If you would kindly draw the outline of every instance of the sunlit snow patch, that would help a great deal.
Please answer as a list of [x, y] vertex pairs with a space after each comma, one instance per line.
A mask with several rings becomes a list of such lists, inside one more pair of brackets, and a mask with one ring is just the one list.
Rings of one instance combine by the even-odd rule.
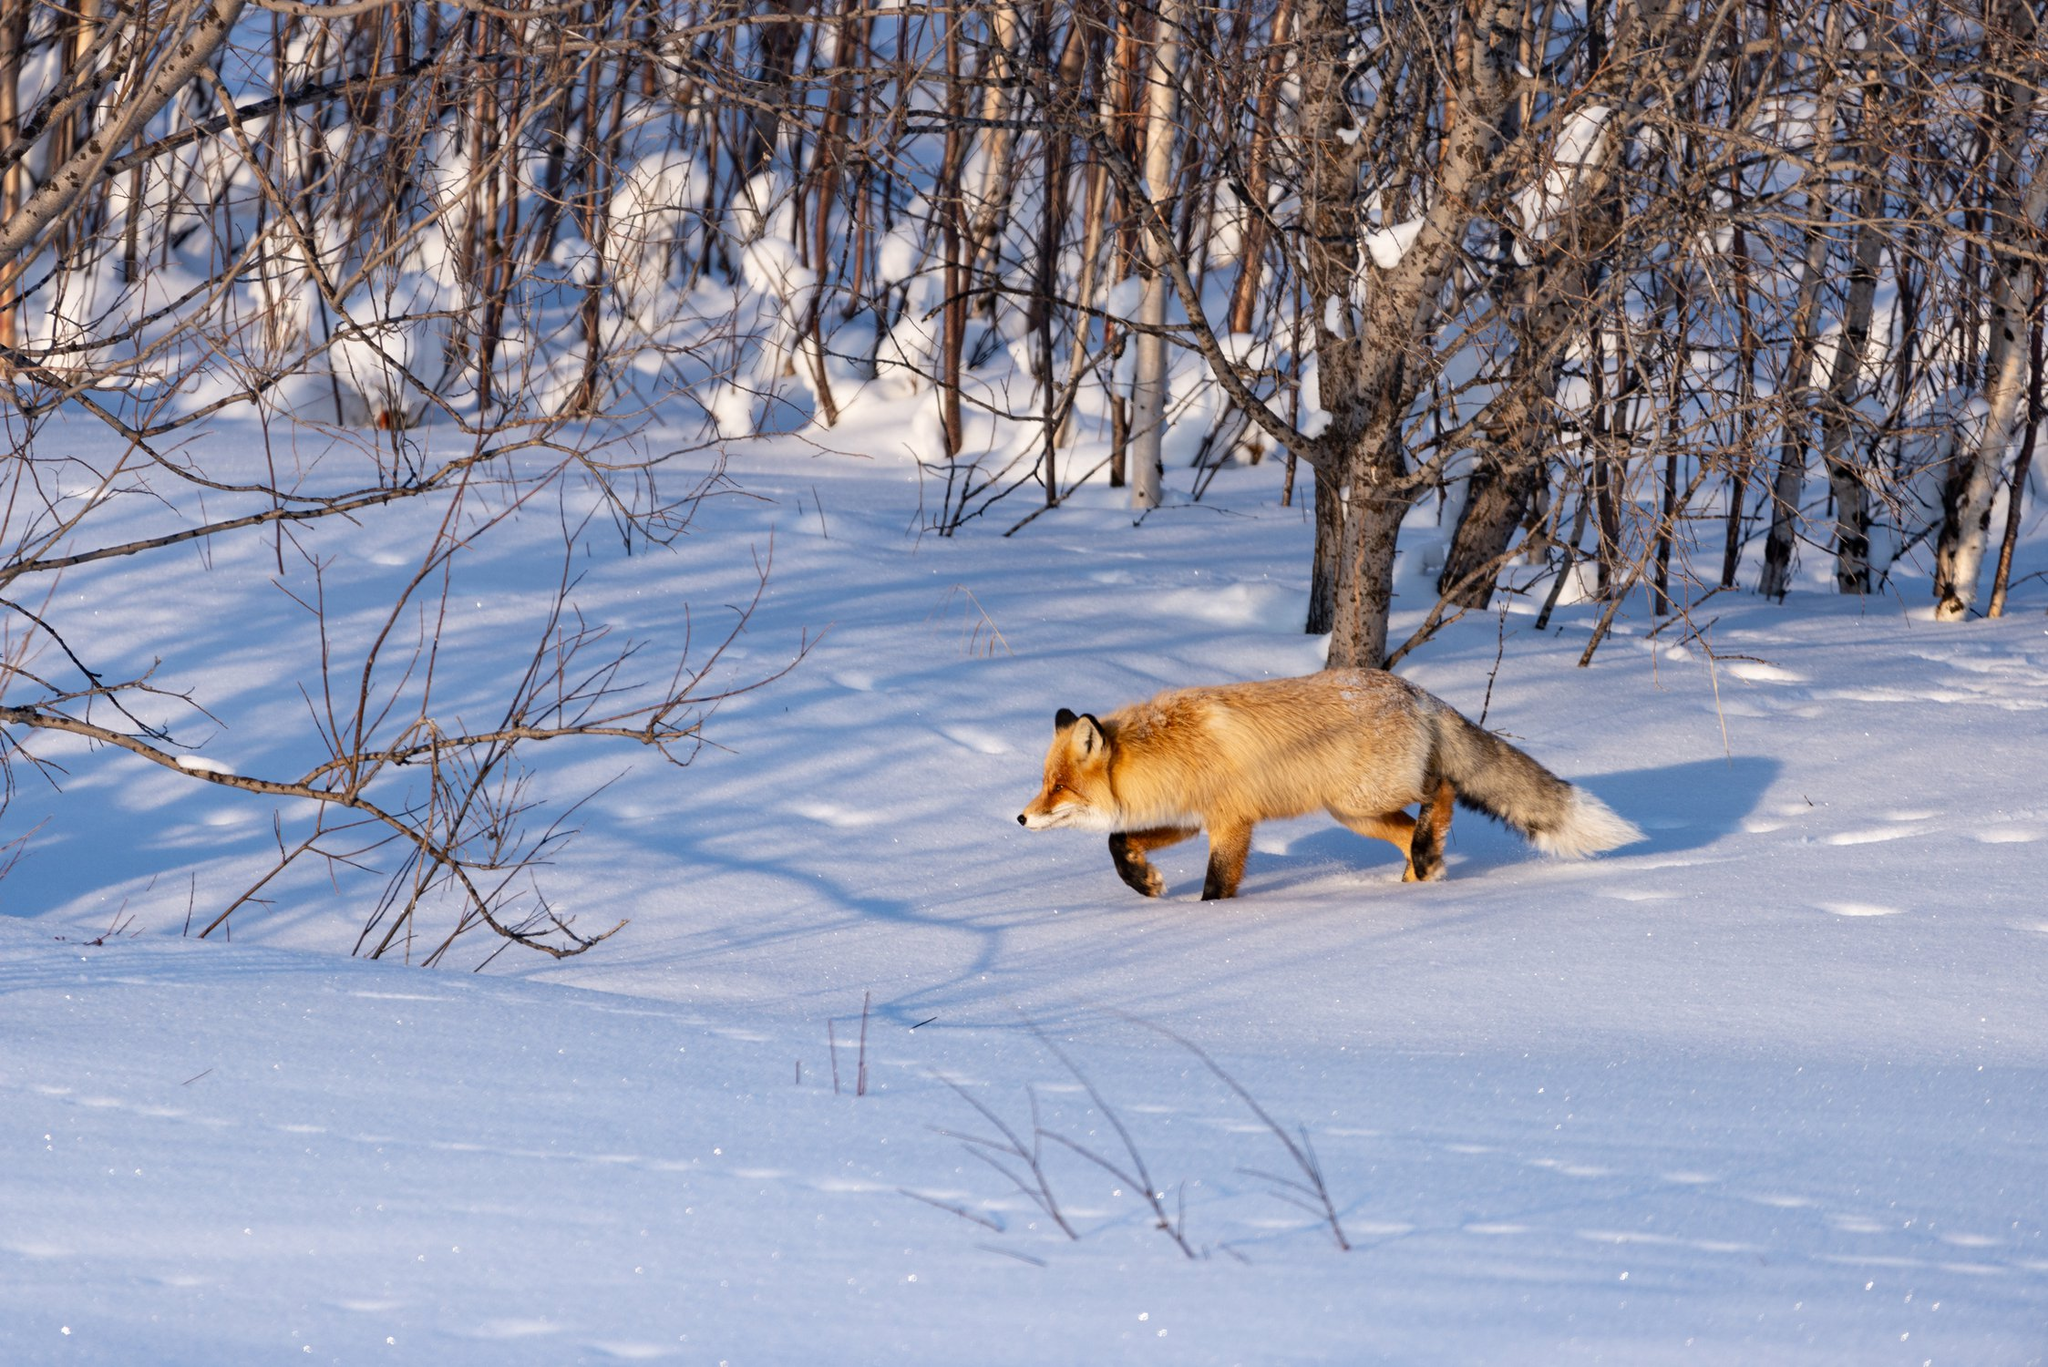
[[1792, 684], [1807, 682], [1806, 676], [1760, 661], [1737, 660], [1727, 663], [1726, 668], [1729, 673], [1747, 682], [1762, 682]]

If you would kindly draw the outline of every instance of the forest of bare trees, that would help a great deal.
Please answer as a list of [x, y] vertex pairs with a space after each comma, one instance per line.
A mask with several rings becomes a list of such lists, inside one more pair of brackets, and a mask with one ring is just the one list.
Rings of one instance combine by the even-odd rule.
[[[1875, 594], [1913, 564], [1945, 620], [2002, 611], [2043, 408], [2043, 262], [2048, 260], [2048, 43], [2041, 0], [1653, 0], [1640, 4], [1137, 0], [622, 0], [618, 3], [403, 3], [391, 0], [12, 0], [0, 10], [0, 352], [6, 644], [0, 670], [10, 760], [41, 730], [88, 735], [171, 762], [151, 681], [63, 669], [65, 621], [40, 595], [62, 569], [257, 527], [291, 539], [419, 499], [483, 501], [499, 517], [566, 479], [594, 481], [625, 536], [671, 537], [703, 491], [702, 468], [630, 436], [652, 414], [694, 424], [704, 451], [758, 432], [804, 432], [827, 448], [843, 408], [870, 385], [919, 404], [931, 530], [990, 535], [1105, 474], [1141, 510], [1159, 503], [1161, 463], [1197, 464], [1196, 494], [1233, 463], [1284, 462], [1285, 498], [1313, 505], [1315, 546], [1305, 627], [1330, 634], [1331, 663], [1379, 665], [1412, 646], [1388, 637], [1402, 522], [1433, 508], [1435, 603], [1413, 637], [1503, 594], [1606, 605], [1587, 654], [1630, 598], [1663, 616], [1727, 590], [1786, 597], [1801, 558], [1827, 557], [1837, 593]], [[394, 832], [414, 863], [371, 941], [399, 934], [421, 886], [454, 876], [474, 923], [572, 950], [585, 941], [537, 912], [513, 921], [466, 870], [504, 867], [512, 747], [595, 733], [688, 749], [701, 672], [672, 659], [629, 689], [632, 653], [605, 647], [559, 615], [538, 632], [501, 724], [459, 737], [431, 732], [419, 678], [358, 660], [327, 720], [328, 768], [264, 781]], [[232, 473], [191, 438], [227, 410], [337, 434], [354, 461]], [[204, 491], [207, 515], [113, 545], [94, 536], [110, 491]], [[379, 806], [371, 786], [399, 763], [432, 767], [431, 795]], [[408, 594], [428, 596], [469, 535], [445, 530]], [[59, 415], [86, 413], [107, 439], [89, 450], [43, 437]]]

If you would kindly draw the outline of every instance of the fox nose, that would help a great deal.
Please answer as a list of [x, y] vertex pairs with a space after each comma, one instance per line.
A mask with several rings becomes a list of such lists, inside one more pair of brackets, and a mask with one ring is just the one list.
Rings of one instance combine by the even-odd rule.
[[1026, 815], [1020, 813], [1017, 818], [1018, 824], [1023, 825], [1028, 825]]

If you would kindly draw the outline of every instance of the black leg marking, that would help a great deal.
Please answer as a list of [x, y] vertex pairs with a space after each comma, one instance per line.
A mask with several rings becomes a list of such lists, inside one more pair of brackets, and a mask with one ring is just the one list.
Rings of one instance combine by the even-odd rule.
[[1454, 795], [1451, 785], [1446, 781], [1438, 779], [1428, 785], [1432, 795], [1423, 802], [1417, 816], [1409, 853], [1413, 877], [1417, 881], [1429, 881], [1442, 876], [1444, 845], [1454, 807]]
[[1241, 828], [1211, 829], [1210, 834], [1210, 852], [1204, 886], [1203, 900], [1216, 900], [1232, 898], [1236, 895], [1249, 852], [1251, 828], [1247, 825]]
[[1164, 879], [1145, 857], [1141, 848], [1133, 842], [1128, 833], [1118, 832], [1108, 836], [1108, 846], [1116, 871], [1124, 882], [1138, 892], [1149, 897], [1159, 897], [1164, 891]]

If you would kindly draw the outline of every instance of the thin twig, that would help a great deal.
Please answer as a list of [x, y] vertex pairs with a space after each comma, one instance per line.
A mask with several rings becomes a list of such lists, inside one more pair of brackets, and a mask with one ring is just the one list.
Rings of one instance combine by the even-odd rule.
[[1167, 1027], [1152, 1021], [1120, 1012], [1123, 1018], [1152, 1031], [1178, 1044], [1190, 1053], [1239, 1098], [1279, 1141], [1304, 1175], [1303, 1183], [1262, 1174], [1280, 1185], [1304, 1192], [1316, 1205], [1302, 1207], [1325, 1220], [1339, 1249], [1349, 1251], [1352, 1247], [1343, 1230], [1305, 1127], [1300, 1130], [1298, 1143], [1258, 1102], [1252, 1094], [1199, 1045]]
[[1058, 1133], [1044, 1132], [1044, 1137], [1054, 1140], [1139, 1191], [1155, 1217], [1155, 1227], [1167, 1234], [1189, 1259], [1196, 1259], [1198, 1254], [1185, 1237], [1184, 1220], [1177, 1222], [1169, 1216], [1163, 1203], [1163, 1194], [1155, 1186], [1135, 1140], [1115, 1110], [1076, 1063], [1034, 1022], [1025, 1017], [1025, 1026], [1080, 1084], [1119, 1137], [1133, 1168], [1129, 1173], [1096, 1151]]
[[963, 1206], [926, 1195], [904, 1187], [900, 1187], [896, 1190], [902, 1195], [965, 1219], [998, 1233], [1005, 1232], [1003, 1225], [995, 1219], [970, 1210]]

